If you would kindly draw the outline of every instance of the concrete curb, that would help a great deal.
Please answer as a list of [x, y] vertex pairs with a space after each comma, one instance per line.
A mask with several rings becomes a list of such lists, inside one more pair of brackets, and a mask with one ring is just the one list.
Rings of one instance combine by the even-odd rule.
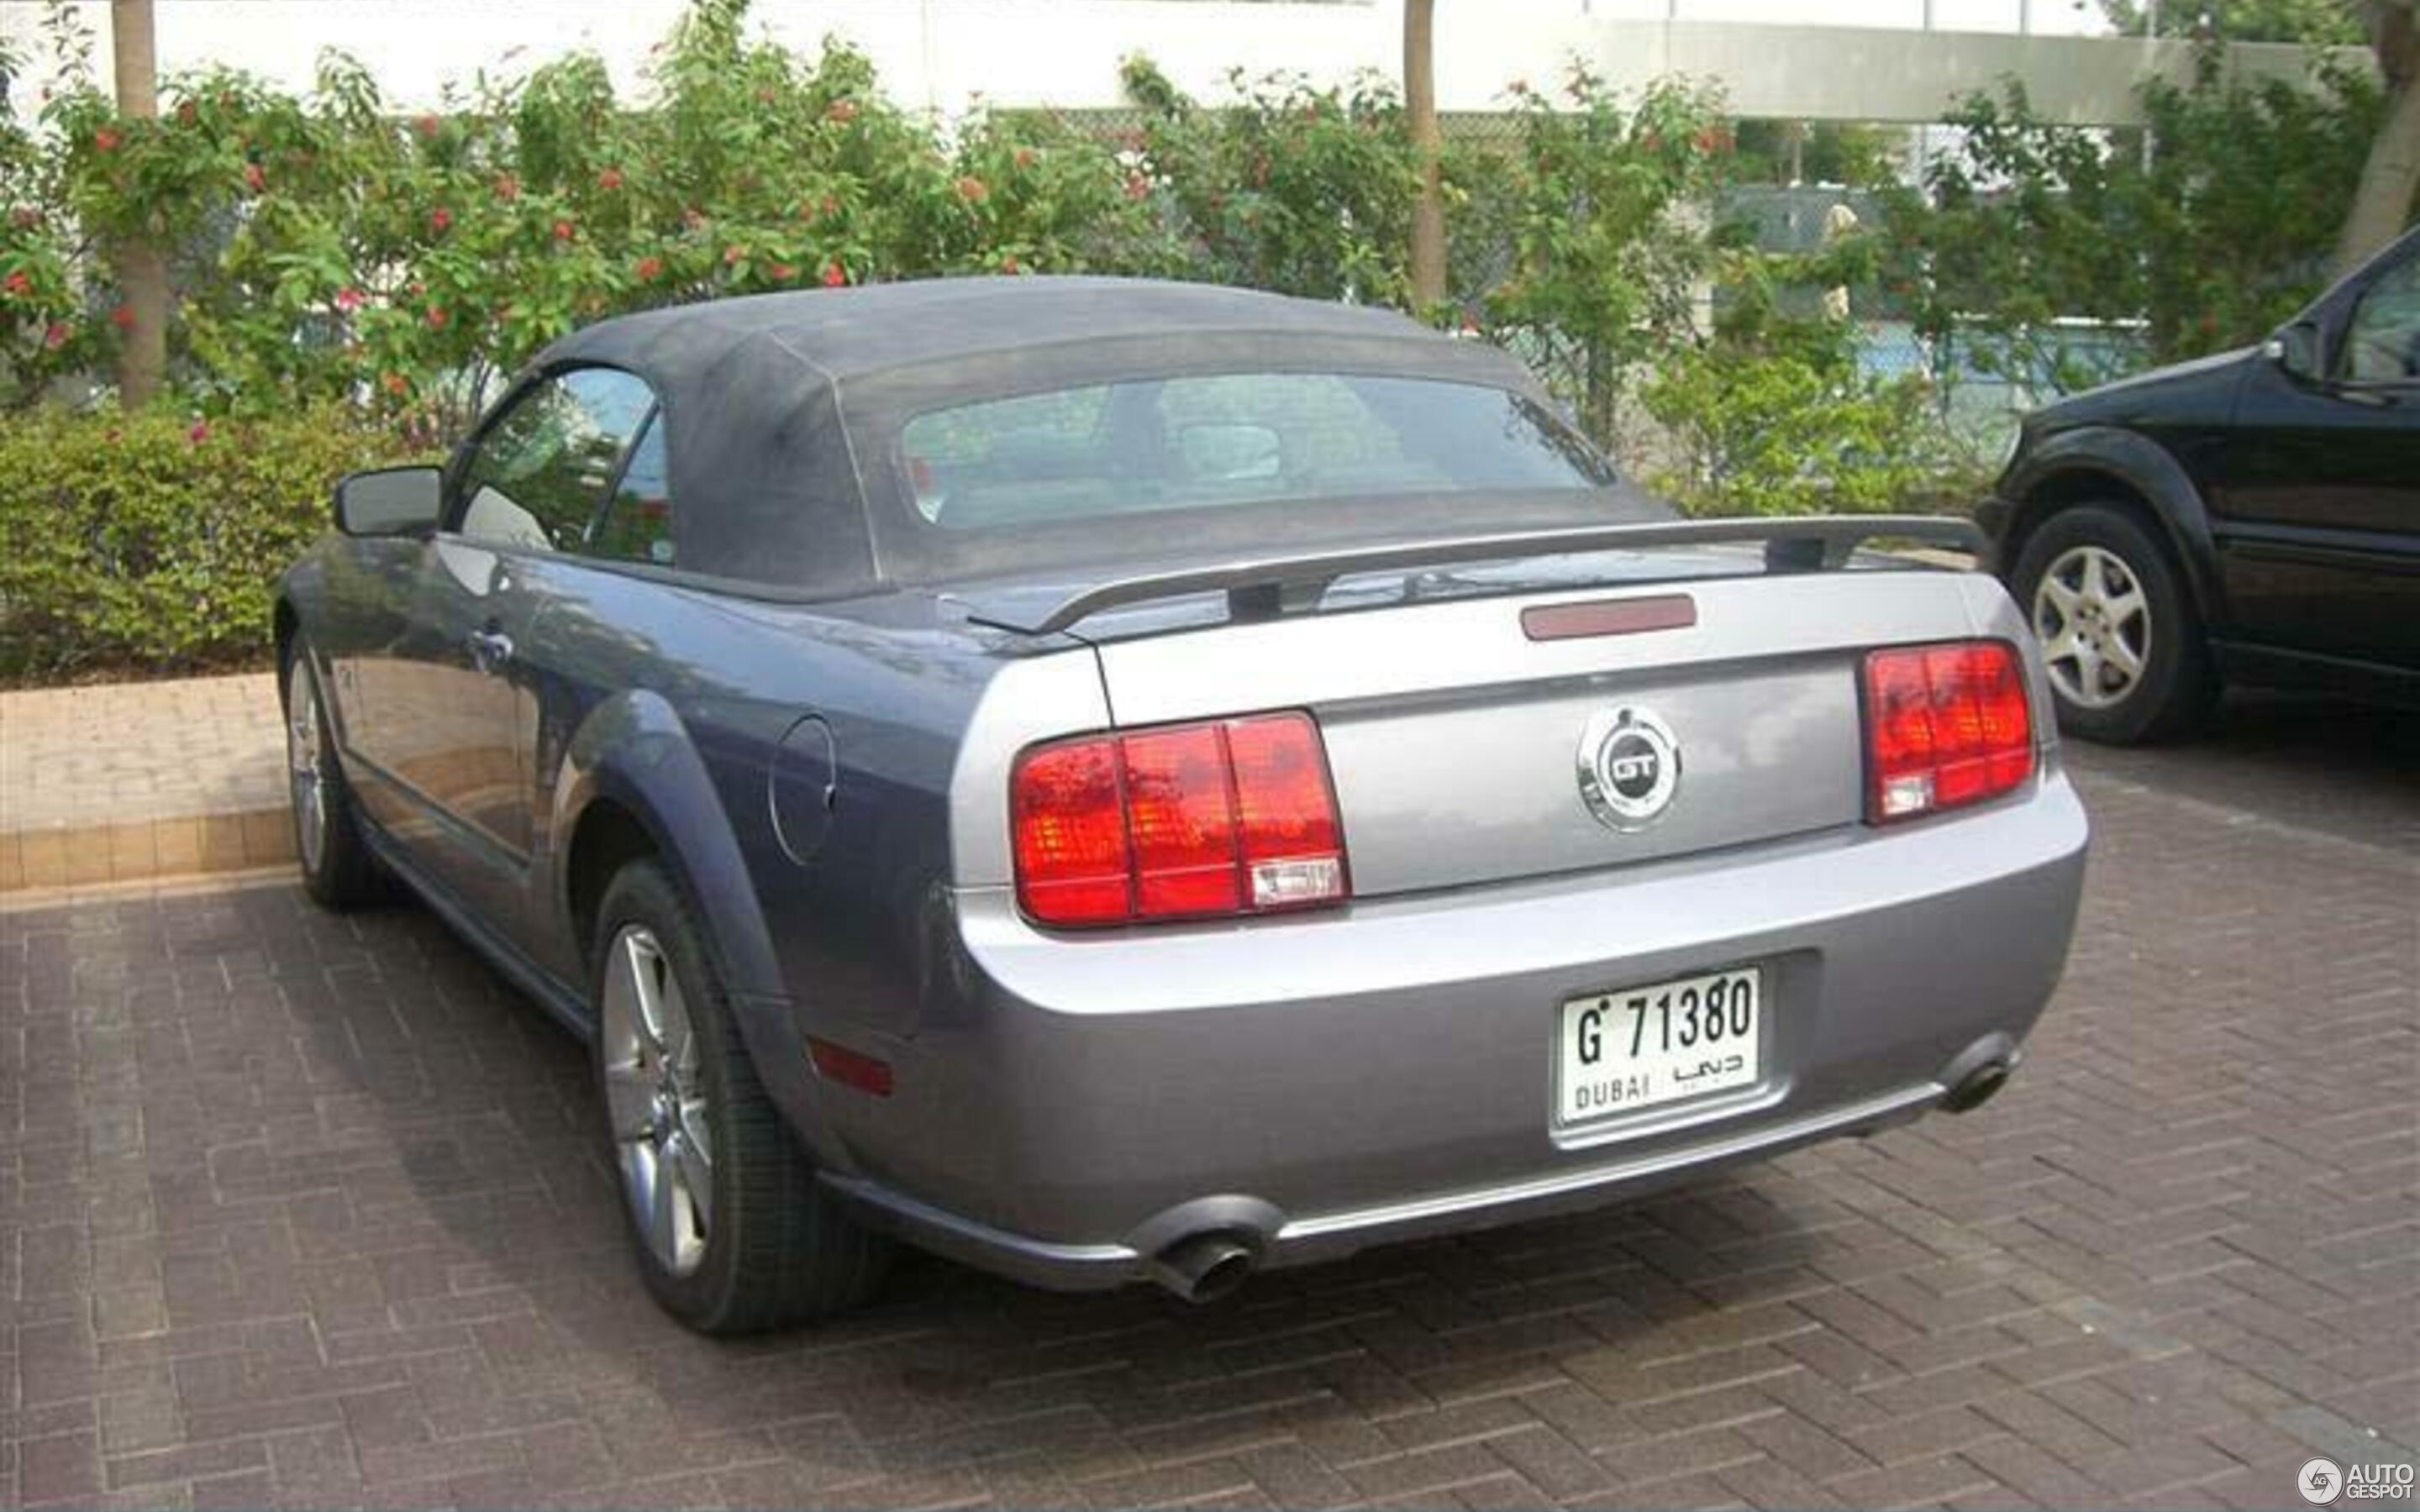
[[292, 862], [296, 852], [289, 810], [280, 808], [223, 814], [170, 817], [98, 825], [65, 824], [0, 832], [0, 896], [115, 883], [139, 882], [260, 869]]

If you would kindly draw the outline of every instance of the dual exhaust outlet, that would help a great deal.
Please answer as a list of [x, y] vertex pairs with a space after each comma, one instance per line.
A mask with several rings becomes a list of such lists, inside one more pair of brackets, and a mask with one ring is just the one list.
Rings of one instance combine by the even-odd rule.
[[[1258, 1254], [1249, 1236], [1236, 1231], [1213, 1229], [1190, 1235], [1156, 1253], [1147, 1263], [1150, 1279], [1172, 1295], [1190, 1303], [1211, 1304], [1238, 1291], [1258, 1266]], [[1993, 1059], [1978, 1067], [1955, 1083], [1940, 1104], [1947, 1112], [1963, 1113], [1983, 1105], [2008, 1083], [2012, 1068], [2007, 1060]]]

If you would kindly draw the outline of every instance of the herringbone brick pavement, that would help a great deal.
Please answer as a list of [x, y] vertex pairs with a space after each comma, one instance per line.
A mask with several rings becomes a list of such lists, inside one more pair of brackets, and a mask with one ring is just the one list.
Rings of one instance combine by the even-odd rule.
[[[1615, 1210], [1261, 1277], [1233, 1304], [1197, 1311], [1147, 1292], [1070, 1300], [913, 1260], [870, 1311], [821, 1330], [727, 1346], [689, 1337], [653, 1309], [630, 1273], [581, 1053], [414, 908], [330, 918], [284, 886], [0, 915], [0, 1492], [9, 1505], [1149, 1505], [1354, 1506], [2298, 1505], [2290, 1477], [2307, 1457], [2409, 1462], [2420, 1442], [2420, 903], [2415, 761], [2362, 756], [2349, 776], [2257, 740], [2157, 757], [2075, 755], [2098, 827], [2087, 909], [2068, 980], [2010, 1090], [1981, 1113], [1819, 1149]], [[2314, 810], [2311, 784], [2341, 780], [2341, 804]]]

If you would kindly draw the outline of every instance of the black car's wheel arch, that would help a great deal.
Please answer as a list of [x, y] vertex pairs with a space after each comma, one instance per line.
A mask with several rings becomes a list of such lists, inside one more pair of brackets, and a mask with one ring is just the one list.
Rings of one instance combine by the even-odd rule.
[[2172, 455], [2149, 439], [2122, 429], [2090, 427], [2055, 437], [2032, 456], [2023, 459], [2003, 488], [2015, 504], [1997, 551], [1997, 560], [2010, 570], [2022, 557], [2030, 535], [2065, 507], [2091, 503], [2122, 509], [2136, 516], [2168, 551], [2184, 582], [2205, 634], [2221, 636], [2226, 620], [2208, 513], [2196, 488]]

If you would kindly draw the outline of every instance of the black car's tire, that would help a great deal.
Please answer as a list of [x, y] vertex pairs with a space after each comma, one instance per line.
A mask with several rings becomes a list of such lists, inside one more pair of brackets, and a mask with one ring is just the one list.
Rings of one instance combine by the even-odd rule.
[[322, 906], [342, 910], [380, 900], [386, 892], [382, 872], [363, 837], [352, 796], [337, 754], [315, 664], [305, 642], [298, 636], [289, 643], [282, 668], [281, 689], [286, 720], [289, 802], [295, 826], [297, 857], [306, 892]]
[[2043, 649], [2062, 729], [2086, 739], [2122, 746], [2187, 735], [2204, 720], [2215, 702], [2219, 686], [2202, 625], [2172, 556], [2151, 531], [2122, 504], [2086, 503], [2061, 508], [2028, 536], [2011, 577], [2011, 587]]
[[813, 1164], [763, 1088], [690, 905], [661, 865], [644, 859], [623, 868], [609, 885], [599, 908], [592, 976], [597, 1014], [595, 1062], [613, 1168], [644, 1280], [659, 1304], [687, 1325], [708, 1335], [740, 1335], [800, 1323], [847, 1308], [872, 1294], [889, 1259], [889, 1242], [859, 1222], [813, 1178]]

